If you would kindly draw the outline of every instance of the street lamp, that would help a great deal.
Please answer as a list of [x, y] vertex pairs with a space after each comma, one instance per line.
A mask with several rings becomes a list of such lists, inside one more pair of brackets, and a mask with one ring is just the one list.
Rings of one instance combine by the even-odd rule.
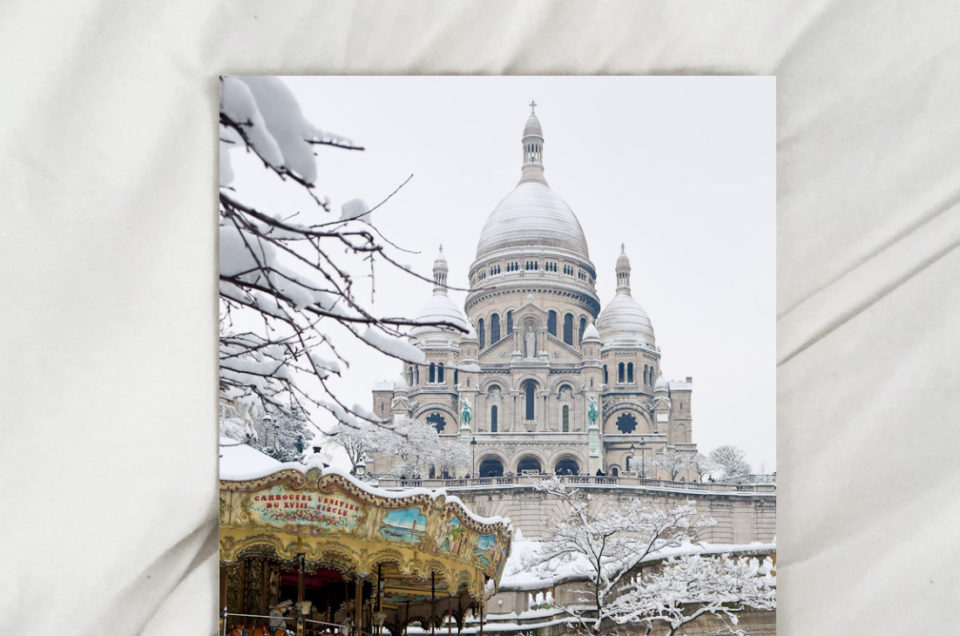
[[476, 438], [473, 438], [470, 443], [471, 447], [472, 455], [471, 476], [473, 478], [476, 467], [475, 454], [476, 450], [477, 442]]
[[273, 444], [275, 449], [277, 446], [277, 432], [279, 427], [275, 419], [271, 416], [267, 415], [262, 418], [262, 422], [264, 427], [264, 434], [265, 436], [269, 435], [269, 432], [272, 424], [274, 436]]
[[642, 466], [641, 464], [641, 479], [645, 479], [645, 448], [646, 442], [643, 438], [640, 441]]
[[362, 479], [364, 477], [366, 468], [365, 463], [363, 458], [361, 457], [355, 467], [355, 473], [357, 477]]

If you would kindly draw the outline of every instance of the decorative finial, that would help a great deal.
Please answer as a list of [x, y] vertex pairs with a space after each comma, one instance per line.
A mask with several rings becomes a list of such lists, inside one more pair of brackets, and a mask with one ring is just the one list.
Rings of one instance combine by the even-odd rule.
[[529, 104], [531, 108], [531, 115], [535, 115], [535, 112], [536, 102], [532, 100], [530, 104]]
[[439, 246], [439, 251], [442, 255], [443, 252], [443, 249], [442, 242]]
[[[621, 252], [624, 253], [625, 253], [625, 243], [621, 243]], [[441, 250], [442, 252], [442, 247]]]

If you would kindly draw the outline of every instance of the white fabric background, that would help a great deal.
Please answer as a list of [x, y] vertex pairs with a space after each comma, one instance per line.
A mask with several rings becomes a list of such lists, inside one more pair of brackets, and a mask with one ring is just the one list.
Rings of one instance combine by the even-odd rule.
[[540, 73], [775, 74], [778, 78], [779, 540], [780, 634], [955, 633], [960, 505], [957, 345], [960, 191], [960, 74], [957, 3], [823, 0], [809, 3], [709, 2], [156, 2], [7, 0], [0, 9], [0, 145], [0, 289], [3, 293], [0, 367], [2, 482], [0, 609], [4, 632], [42, 634], [212, 634], [216, 609], [215, 247], [216, 76], [221, 73]]

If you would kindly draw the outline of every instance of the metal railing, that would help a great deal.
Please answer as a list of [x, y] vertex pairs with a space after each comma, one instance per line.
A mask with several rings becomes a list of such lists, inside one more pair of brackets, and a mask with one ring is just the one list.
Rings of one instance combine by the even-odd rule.
[[[680, 481], [673, 481], [629, 476], [565, 475], [560, 477], [562, 482], [577, 485], [606, 486], [648, 487], [661, 489], [695, 491], [718, 493], [776, 493], [776, 485], [769, 483], [735, 483]], [[477, 477], [453, 479], [434, 478], [420, 479], [406, 479], [387, 476], [378, 477], [379, 486], [386, 489], [420, 487], [434, 489], [441, 488], [452, 490], [464, 488], [526, 486], [531, 486], [552, 475], [540, 475], [514, 475], [491, 477]]]
[[[275, 636], [276, 630], [285, 630], [280, 634], [289, 635], [297, 634], [296, 628], [299, 616], [275, 616], [229, 612], [224, 609], [221, 613], [221, 636], [227, 636], [231, 628], [239, 628], [252, 632], [256, 629], [263, 629], [264, 636]], [[371, 632], [363, 631], [357, 632], [351, 627], [302, 617], [304, 628], [303, 633], [309, 636], [328, 634], [332, 636], [372, 636]], [[284, 627], [270, 627], [271, 623], [278, 620], [284, 621]], [[253, 624], [247, 625], [247, 621], [235, 620], [231, 623], [230, 618], [253, 619]]]

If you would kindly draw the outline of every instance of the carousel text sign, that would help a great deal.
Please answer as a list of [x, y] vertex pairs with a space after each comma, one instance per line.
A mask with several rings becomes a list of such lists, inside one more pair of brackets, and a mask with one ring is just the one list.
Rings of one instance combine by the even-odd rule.
[[292, 491], [279, 485], [267, 490], [251, 493], [250, 510], [256, 518], [265, 523], [284, 525], [292, 523], [297, 525], [308, 524], [318, 524], [330, 530], [340, 529], [350, 531], [354, 529], [362, 513], [360, 503], [337, 494], [328, 494]]

